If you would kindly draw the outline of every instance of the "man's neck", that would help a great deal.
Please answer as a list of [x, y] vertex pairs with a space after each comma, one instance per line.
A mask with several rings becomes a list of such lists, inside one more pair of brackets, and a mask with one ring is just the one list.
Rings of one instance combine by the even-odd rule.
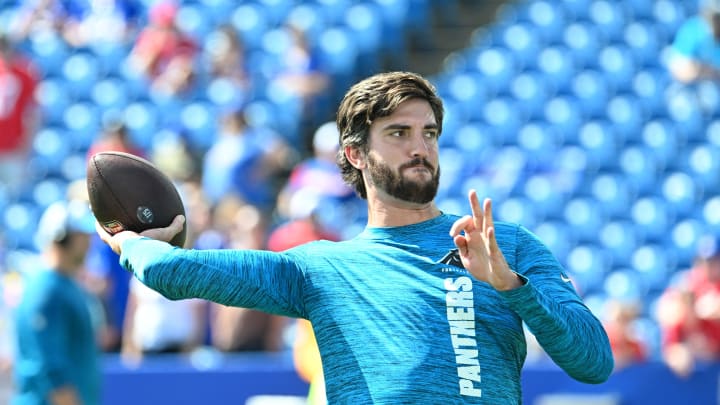
[[371, 227], [388, 227], [403, 226], [423, 222], [441, 215], [441, 211], [438, 209], [433, 201], [425, 204], [417, 204], [399, 200], [393, 199], [389, 201], [383, 201], [376, 197], [368, 196], [368, 221], [367, 225]]

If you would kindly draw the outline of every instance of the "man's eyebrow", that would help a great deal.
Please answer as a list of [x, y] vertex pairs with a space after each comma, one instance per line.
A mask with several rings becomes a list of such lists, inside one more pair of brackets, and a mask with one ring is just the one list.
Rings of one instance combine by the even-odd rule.
[[[406, 130], [411, 128], [411, 126], [406, 124], [402, 124], [394, 123], [393, 124], [389, 124], [381, 129], [384, 131], [387, 130]], [[426, 124], [423, 129], [437, 129], [439, 128], [437, 124]]]

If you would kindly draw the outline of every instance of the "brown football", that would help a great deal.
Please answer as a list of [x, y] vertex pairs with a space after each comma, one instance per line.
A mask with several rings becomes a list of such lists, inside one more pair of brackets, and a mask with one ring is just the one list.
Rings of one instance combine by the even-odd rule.
[[[128, 153], [111, 151], [94, 154], [88, 161], [86, 181], [88, 194], [92, 211], [95, 217], [105, 230], [112, 234], [125, 230], [131, 230], [139, 233], [148, 229], [168, 226], [177, 215], [185, 215], [185, 208], [180, 195], [172, 180], [148, 160]], [[169, 243], [183, 248], [186, 238], [187, 228], [186, 225]]]

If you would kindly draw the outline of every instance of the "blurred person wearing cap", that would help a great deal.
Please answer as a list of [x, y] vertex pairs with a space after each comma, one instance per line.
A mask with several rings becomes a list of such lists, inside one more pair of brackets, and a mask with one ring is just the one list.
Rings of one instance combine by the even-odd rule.
[[703, 362], [720, 360], [720, 238], [713, 236], [706, 236], [699, 240], [696, 257], [691, 268], [679, 274], [678, 278], [668, 287], [659, 300], [656, 314], [662, 330], [662, 356], [669, 368], [679, 376], [688, 376], [693, 372], [699, 362]]
[[680, 26], [671, 45], [668, 63], [669, 72], [679, 83], [690, 84], [704, 79], [715, 80], [720, 79], [720, 0], [699, 0], [699, 11], [696, 15], [689, 18]]
[[48, 404], [59, 405], [100, 404], [101, 376], [98, 348], [92, 313], [92, 298], [77, 279], [82, 270], [91, 235], [94, 231], [94, 219], [86, 203], [81, 200], [74, 200], [69, 202], [57, 202], [47, 208], [40, 220], [36, 234], [36, 242], [42, 253], [43, 267], [24, 275], [22, 298], [15, 312], [16, 348], [14, 370], [16, 391], [12, 400], [13, 405]]

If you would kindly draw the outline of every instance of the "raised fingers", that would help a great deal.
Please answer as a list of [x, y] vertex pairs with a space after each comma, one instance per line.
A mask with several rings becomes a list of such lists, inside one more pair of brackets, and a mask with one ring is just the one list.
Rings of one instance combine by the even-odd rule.
[[479, 199], [476, 190], [472, 189], [469, 193], [468, 197], [472, 212], [472, 215], [476, 229], [483, 229], [484, 221], [483, 214], [483, 210], [481, 207]]
[[468, 232], [474, 229], [474, 221], [472, 216], [467, 215], [462, 217], [455, 221], [451, 227], [450, 232], [450, 236], [454, 238], [455, 237], [461, 234], [462, 231]]

